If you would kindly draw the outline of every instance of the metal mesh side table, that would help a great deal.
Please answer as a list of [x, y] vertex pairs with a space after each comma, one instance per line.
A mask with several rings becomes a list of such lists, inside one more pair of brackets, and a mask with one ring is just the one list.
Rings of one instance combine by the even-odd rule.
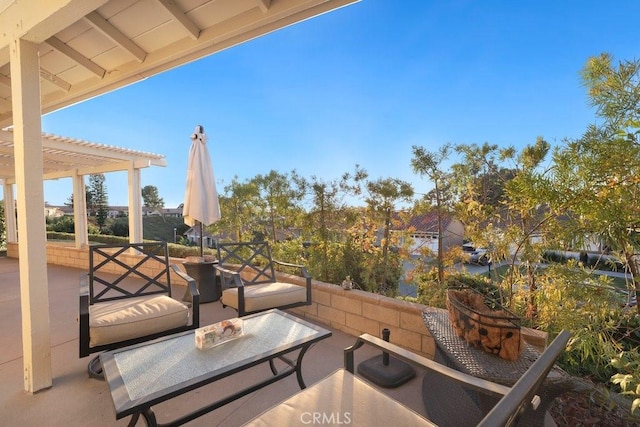
[[[497, 356], [473, 347], [461, 338], [457, 336], [449, 320], [449, 316], [447, 310], [428, 308], [423, 311], [423, 317], [426, 327], [436, 343], [436, 358], [442, 360], [447, 366], [470, 375], [507, 386], [512, 386], [541, 354], [529, 344], [525, 343], [525, 348], [519, 358], [514, 361], [502, 359]], [[558, 396], [574, 388], [575, 383], [572, 377], [558, 367], [554, 367], [540, 389], [540, 396], [541, 400], [539, 408], [536, 412], [541, 418], [532, 420], [534, 425], [544, 425], [544, 416], [550, 403]]]

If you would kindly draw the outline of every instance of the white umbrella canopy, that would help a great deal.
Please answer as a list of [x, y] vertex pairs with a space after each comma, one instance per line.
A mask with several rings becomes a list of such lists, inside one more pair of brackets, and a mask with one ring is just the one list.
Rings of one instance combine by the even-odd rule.
[[198, 125], [191, 137], [192, 142], [189, 153], [185, 198], [183, 210], [183, 214], [185, 225], [193, 226], [200, 222], [200, 237], [201, 257], [203, 253], [203, 246], [202, 225], [209, 225], [214, 223], [219, 220], [221, 216], [213, 169], [207, 146], [207, 138], [203, 126]]

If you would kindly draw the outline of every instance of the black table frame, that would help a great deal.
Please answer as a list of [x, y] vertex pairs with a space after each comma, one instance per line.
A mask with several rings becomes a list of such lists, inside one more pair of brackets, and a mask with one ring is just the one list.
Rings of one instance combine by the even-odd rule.
[[[306, 388], [301, 371], [303, 357], [309, 348], [315, 343], [331, 336], [332, 332], [281, 311], [275, 309], [247, 316], [242, 319], [263, 315], [275, 311], [294, 322], [298, 322], [317, 331], [317, 335], [275, 348], [258, 356], [232, 364], [221, 372], [205, 374], [134, 401], [130, 400], [122, 377], [116, 364], [115, 357], [117, 353], [175, 338], [183, 335], [194, 334], [194, 330], [165, 337], [156, 340], [102, 353], [100, 358], [115, 406], [116, 420], [132, 415], [129, 426], [135, 425], [141, 415], [149, 426], [175, 426], [184, 424], [249, 394], [287, 377], [295, 373], [301, 390]], [[167, 423], [159, 424], [153, 411], [153, 406], [211, 383], [235, 374], [262, 363], [268, 363], [274, 376], [268, 378], [190, 413], [186, 414]], [[288, 366], [279, 372], [274, 365], [275, 358], [282, 361]], [[296, 350], [300, 350], [295, 360], [285, 357]]]

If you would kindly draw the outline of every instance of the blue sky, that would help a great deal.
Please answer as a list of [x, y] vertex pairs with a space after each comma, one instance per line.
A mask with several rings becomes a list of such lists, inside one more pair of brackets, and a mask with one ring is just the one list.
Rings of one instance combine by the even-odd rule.
[[[579, 74], [587, 58], [608, 51], [618, 60], [634, 60], [640, 51], [640, 35], [635, 24], [640, 13], [640, 1], [624, 0], [615, 2], [547, 0], [531, 2], [483, 1], [366, 0], [298, 24], [108, 94], [43, 116], [43, 132], [166, 155], [168, 166], [147, 168], [142, 171], [142, 185], [155, 185], [168, 208], [183, 202], [190, 133], [200, 123], [206, 130], [219, 193], [236, 175], [241, 181], [274, 170], [286, 174], [295, 168], [301, 176], [333, 180], [354, 169], [356, 163], [369, 172], [371, 179], [394, 177], [411, 182], [417, 192], [427, 192], [431, 183], [410, 171], [411, 146], [418, 145], [434, 151], [444, 143], [484, 143], [521, 147], [541, 136], [552, 144], [560, 144], [564, 138], [578, 138], [588, 125], [596, 121], [594, 110], [588, 104]], [[110, 205], [127, 205], [125, 173], [106, 174]], [[63, 204], [72, 192], [71, 179], [46, 182], [44, 199], [52, 205]]]

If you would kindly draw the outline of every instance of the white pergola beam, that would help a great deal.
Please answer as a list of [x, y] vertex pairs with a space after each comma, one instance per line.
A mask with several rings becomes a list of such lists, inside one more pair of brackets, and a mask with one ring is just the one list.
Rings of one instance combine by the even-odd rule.
[[45, 41], [53, 48], [100, 78], [104, 77], [106, 70], [101, 67], [71, 47], [66, 44], [56, 37], [51, 37]]
[[134, 57], [140, 63], [144, 62], [147, 53], [132, 41], [125, 35], [106, 20], [98, 13], [94, 11], [86, 15], [85, 18], [89, 23]]
[[200, 30], [195, 23], [188, 18], [176, 3], [172, 0], [158, 0], [159, 3], [163, 5], [166, 9], [188, 34], [191, 39], [197, 40], [200, 34]]
[[80, 167], [76, 169], [72, 169], [64, 171], [59, 171], [45, 174], [44, 177], [46, 180], [53, 179], [57, 179], [71, 177], [75, 174], [87, 175], [107, 173], [129, 170], [132, 164], [135, 169], [145, 168], [152, 165], [157, 166], [166, 166], [162, 165], [152, 164], [152, 162], [140, 160], [142, 161], [125, 161], [107, 164], [104, 164], [93, 166]]

